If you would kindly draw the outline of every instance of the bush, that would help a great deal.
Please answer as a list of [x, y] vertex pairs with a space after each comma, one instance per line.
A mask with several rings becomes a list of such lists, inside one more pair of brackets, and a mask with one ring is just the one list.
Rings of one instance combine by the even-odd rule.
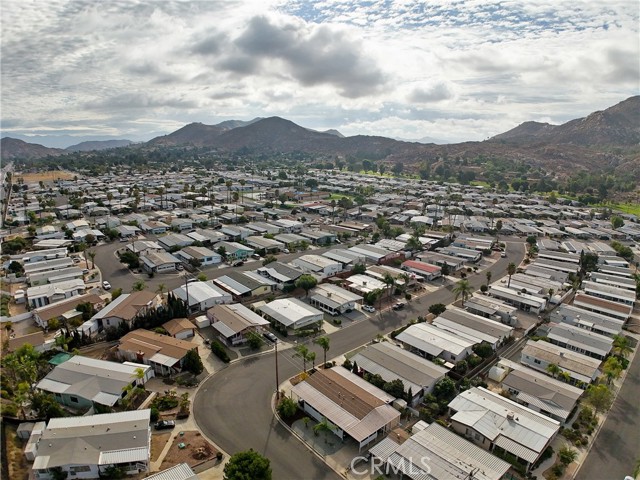
[[157, 397], [152, 403], [152, 407], [155, 407], [159, 411], [163, 411], [170, 410], [178, 406], [179, 400], [176, 394], [172, 395], [165, 395]]
[[337, 318], [335, 318], [334, 317], [333, 322], [336, 325], [340, 325], [342, 324], [342, 320]]
[[216, 340], [211, 341], [211, 349], [214, 354], [221, 360], [225, 363], [229, 363], [230, 359], [228, 355], [226, 350], [222, 344]]
[[277, 410], [280, 417], [284, 419], [288, 419], [292, 417], [296, 414], [297, 410], [297, 404], [292, 398], [284, 397], [277, 406]]
[[407, 300], [411, 300], [412, 296], [410, 293], [405, 293], [405, 299]]
[[150, 418], [152, 422], [157, 422], [159, 418], [159, 411], [156, 407], [152, 406], [150, 409]]

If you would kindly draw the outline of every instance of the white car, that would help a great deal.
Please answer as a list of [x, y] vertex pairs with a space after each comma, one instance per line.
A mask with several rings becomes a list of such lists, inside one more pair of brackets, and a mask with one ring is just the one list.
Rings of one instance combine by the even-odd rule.
[[112, 288], [110, 283], [106, 280], [102, 282], [103, 289], [108, 290], [110, 290]]
[[376, 311], [375, 307], [374, 307], [370, 305], [364, 305], [363, 304], [362, 309], [368, 312], [374, 312]]

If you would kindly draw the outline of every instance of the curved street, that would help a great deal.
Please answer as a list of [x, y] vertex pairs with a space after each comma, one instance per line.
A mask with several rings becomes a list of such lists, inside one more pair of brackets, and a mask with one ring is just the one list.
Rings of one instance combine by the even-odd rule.
[[[230, 454], [252, 448], [270, 459], [275, 479], [336, 479], [341, 478], [295, 437], [279, 424], [273, 416], [270, 403], [276, 388], [274, 353], [244, 359], [232, 364], [209, 377], [198, 390], [193, 402], [193, 414], [202, 433]], [[385, 334], [406, 323], [409, 319], [425, 314], [428, 307], [435, 303], [449, 304], [454, 300], [453, 283], [409, 302], [404, 310], [396, 311], [387, 310], [377, 316], [330, 334], [331, 342], [328, 358], [336, 357], [368, 342], [378, 334]], [[489, 268], [467, 277], [475, 290], [486, 282], [485, 271], [491, 271], [493, 282], [505, 275], [509, 262], [519, 264], [524, 257], [525, 247], [523, 242], [507, 242], [508, 257], [499, 259]], [[279, 378], [281, 382], [301, 371], [302, 365], [297, 359], [293, 359], [290, 350], [279, 351]], [[308, 343], [309, 348], [316, 352], [318, 359], [322, 359], [322, 350], [312, 343]]]

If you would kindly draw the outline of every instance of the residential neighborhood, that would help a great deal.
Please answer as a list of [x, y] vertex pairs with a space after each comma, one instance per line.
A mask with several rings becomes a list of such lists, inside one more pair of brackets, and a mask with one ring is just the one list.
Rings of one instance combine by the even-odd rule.
[[[179, 172], [111, 172], [46, 182], [26, 182], [7, 187], [2, 256], [3, 417], [22, 448], [17, 453], [29, 478], [115, 478], [221, 478], [237, 438], [251, 427], [241, 408], [249, 408], [261, 428], [276, 420], [288, 435], [273, 449], [273, 465], [285, 465], [302, 450], [309, 450], [326, 474], [351, 478], [481, 478], [486, 479], [573, 478], [588, 455], [634, 364], [640, 330], [638, 271], [640, 223], [634, 215], [595, 210], [569, 200], [477, 186], [311, 169], [294, 183], [281, 185], [276, 171], [248, 174], [238, 169], [207, 174], [188, 167]], [[313, 189], [299, 188], [312, 178]]]

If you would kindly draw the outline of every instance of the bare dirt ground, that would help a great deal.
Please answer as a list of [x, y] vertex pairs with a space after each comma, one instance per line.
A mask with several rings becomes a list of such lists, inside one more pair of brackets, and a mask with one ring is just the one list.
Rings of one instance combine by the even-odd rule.
[[7, 462], [8, 472], [10, 479], [21, 480], [29, 478], [29, 467], [23, 454], [23, 449], [24, 447], [21, 440], [17, 436], [16, 431], [16, 427], [12, 425], [5, 425], [6, 443], [6, 454], [7, 458], [2, 460]]
[[161, 434], [156, 434], [152, 435], [151, 440], [151, 462], [157, 461], [164, 448], [166, 444], [169, 440], [171, 436], [171, 433], [165, 433]]
[[[192, 467], [197, 464], [216, 458], [217, 451], [199, 432], [193, 431], [187, 431], [181, 436], [179, 435], [175, 438], [161, 465], [162, 470], [183, 462], [188, 464]], [[178, 445], [184, 442], [185, 448], [180, 449]]]
[[67, 180], [73, 179], [76, 174], [66, 171], [54, 170], [50, 170], [52, 171], [33, 173], [15, 173], [14, 177], [15, 179], [20, 178], [24, 179], [24, 183], [36, 183], [41, 181], [45, 182], [53, 182], [58, 179]]

